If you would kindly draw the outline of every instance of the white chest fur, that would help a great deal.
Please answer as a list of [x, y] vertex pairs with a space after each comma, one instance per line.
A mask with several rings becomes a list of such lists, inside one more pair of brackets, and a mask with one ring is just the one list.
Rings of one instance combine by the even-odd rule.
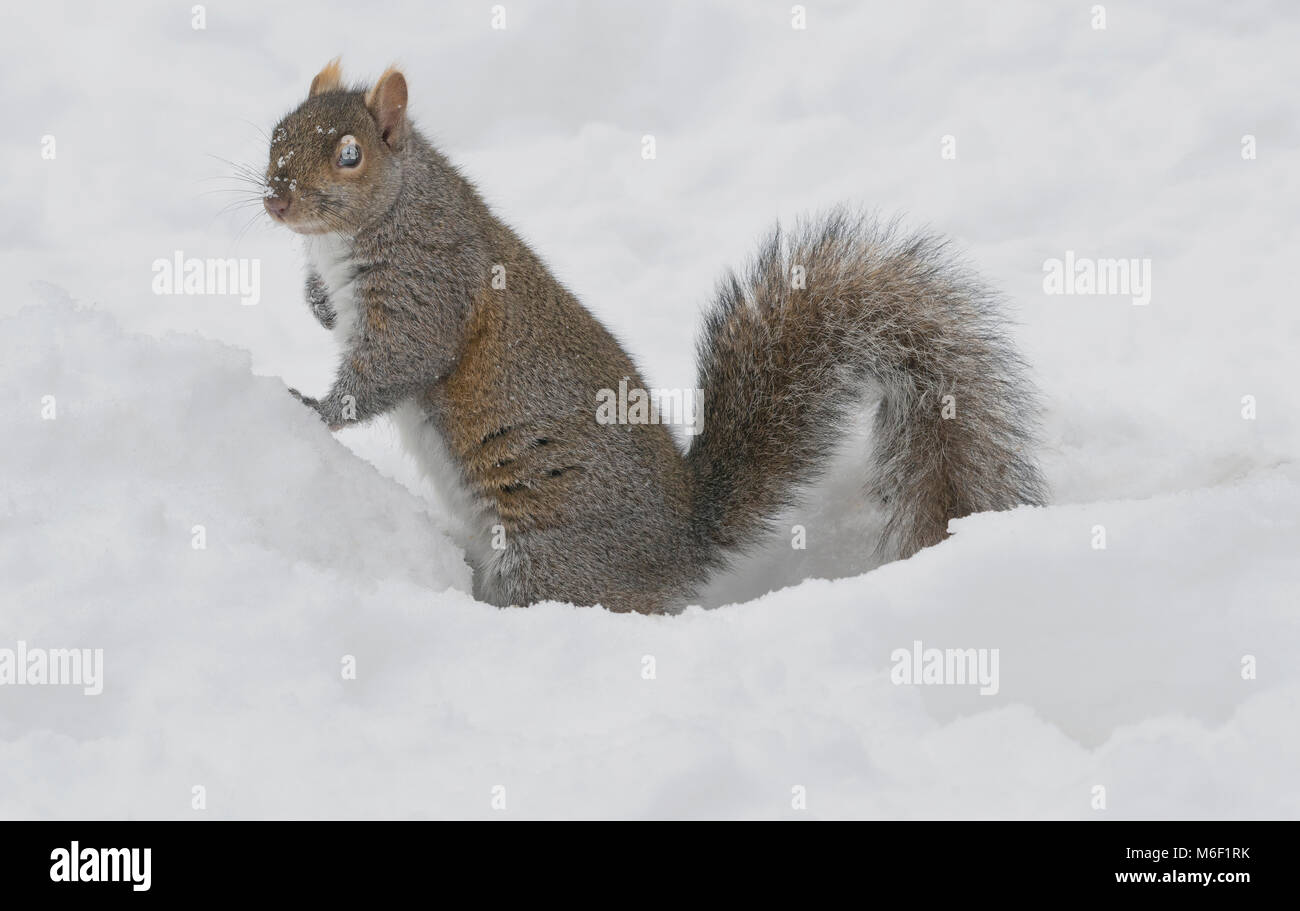
[[307, 262], [320, 277], [326, 289], [335, 317], [333, 332], [337, 340], [345, 346], [350, 342], [356, 329], [359, 306], [356, 294], [355, 282], [356, 266], [353, 256], [351, 243], [348, 239], [332, 234], [306, 236], [304, 250]]

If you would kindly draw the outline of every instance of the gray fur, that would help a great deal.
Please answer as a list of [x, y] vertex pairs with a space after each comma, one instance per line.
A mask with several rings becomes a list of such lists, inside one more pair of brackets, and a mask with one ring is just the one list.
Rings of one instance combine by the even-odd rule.
[[[744, 281], [731, 274], [721, 283], [699, 347], [700, 379], [711, 418], [686, 457], [692, 471], [700, 538], [717, 544], [718, 557], [756, 542], [768, 519], [793, 502], [802, 488], [819, 477], [868, 385], [881, 395], [873, 432], [874, 498], [886, 508], [885, 536], [875, 545], [881, 558], [905, 557], [945, 538], [948, 518], [1045, 502], [1045, 488], [1033, 457], [1037, 405], [1022, 363], [1007, 340], [995, 297], [966, 273], [939, 238], [905, 232], [842, 209], [783, 234], [778, 227], [762, 246]], [[806, 270], [805, 288], [792, 287], [795, 265]], [[955, 414], [944, 419], [945, 395]]]

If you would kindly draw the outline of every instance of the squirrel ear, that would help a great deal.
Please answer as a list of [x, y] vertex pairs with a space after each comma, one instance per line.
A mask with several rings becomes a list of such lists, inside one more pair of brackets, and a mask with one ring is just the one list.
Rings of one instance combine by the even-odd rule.
[[341, 86], [342, 75], [340, 62], [342, 57], [337, 57], [327, 63], [324, 67], [312, 80], [309, 91], [309, 98], [324, 92], [338, 90]]
[[378, 124], [383, 140], [391, 147], [397, 148], [404, 138], [406, 130], [407, 85], [403, 74], [394, 67], [389, 67], [366, 95], [366, 104]]

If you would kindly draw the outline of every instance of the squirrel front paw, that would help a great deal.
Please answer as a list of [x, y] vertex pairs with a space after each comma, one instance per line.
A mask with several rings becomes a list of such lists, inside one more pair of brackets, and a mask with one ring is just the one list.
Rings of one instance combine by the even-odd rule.
[[308, 276], [306, 283], [306, 299], [313, 314], [321, 325], [325, 328], [331, 330], [335, 327], [336, 315], [331, 305], [328, 292], [324, 283], [317, 273], [311, 272]]
[[341, 430], [344, 424], [331, 422], [330, 418], [325, 412], [321, 402], [314, 398], [306, 396], [294, 388], [290, 387], [288, 391], [293, 397], [315, 411], [328, 426], [331, 432]]

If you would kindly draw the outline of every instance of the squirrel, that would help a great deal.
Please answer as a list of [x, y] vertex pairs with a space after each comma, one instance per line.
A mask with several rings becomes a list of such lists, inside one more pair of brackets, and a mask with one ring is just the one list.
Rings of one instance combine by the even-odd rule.
[[767, 237], [743, 278], [730, 271], [719, 284], [698, 343], [698, 387], [703, 391], [704, 420], [685, 448], [662, 422], [601, 423], [594, 416], [602, 389], [646, 389], [630, 356], [516, 233], [491, 212], [475, 187], [411, 124], [406, 78], [391, 67], [372, 85], [344, 86], [338, 57], [315, 75], [306, 98], [272, 133], [264, 203], [272, 219], [304, 236], [308, 268], [305, 297], [316, 319], [337, 336], [343, 353], [332, 389], [320, 400], [289, 390], [334, 430], [390, 413], [405, 445], [451, 506], [474, 575], [474, 597], [505, 608], [549, 600], [646, 613], [679, 611], [729, 558], [754, 546], [826, 466], [868, 391], [879, 393], [870, 457], [873, 479], [863, 493], [886, 511], [877, 553], [884, 559], [904, 558], [945, 539], [950, 518], [1046, 501], [1045, 485], [1035, 461], [1037, 396], [1007, 335], [997, 296], [968, 274], [939, 237], [905, 232], [842, 208]]

